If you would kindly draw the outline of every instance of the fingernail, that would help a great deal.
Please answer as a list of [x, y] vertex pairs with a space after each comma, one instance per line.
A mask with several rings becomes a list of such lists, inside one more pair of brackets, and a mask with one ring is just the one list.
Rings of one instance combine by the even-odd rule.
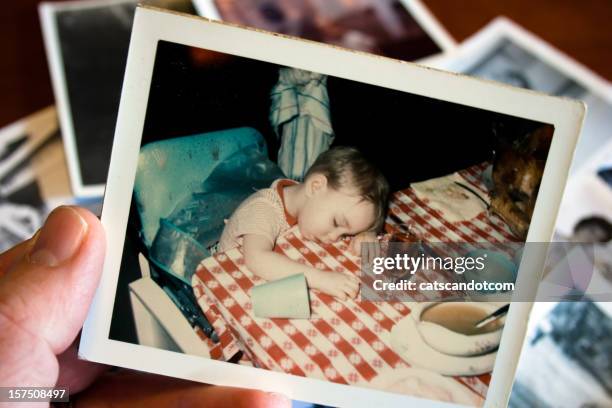
[[269, 392], [266, 394], [275, 400], [277, 400], [273, 402], [284, 404], [292, 402], [291, 401], [288, 397], [282, 394], [274, 392]]
[[49, 215], [45, 223], [35, 238], [35, 242], [28, 256], [29, 262], [49, 267], [54, 267], [68, 260], [73, 257], [79, 248], [87, 231], [88, 225], [75, 209], [64, 206], [56, 209]]

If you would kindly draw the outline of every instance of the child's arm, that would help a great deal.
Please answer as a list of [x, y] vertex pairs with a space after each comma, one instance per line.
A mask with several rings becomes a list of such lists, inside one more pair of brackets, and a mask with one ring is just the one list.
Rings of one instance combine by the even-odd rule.
[[256, 234], [244, 234], [243, 239], [243, 248], [246, 266], [259, 277], [268, 280], [275, 280], [299, 273], [303, 273], [310, 288], [316, 289], [342, 299], [353, 298], [357, 295], [359, 288], [359, 280], [356, 276], [346, 273], [319, 270], [309, 266], [301, 264], [273, 251], [274, 244], [265, 236]]

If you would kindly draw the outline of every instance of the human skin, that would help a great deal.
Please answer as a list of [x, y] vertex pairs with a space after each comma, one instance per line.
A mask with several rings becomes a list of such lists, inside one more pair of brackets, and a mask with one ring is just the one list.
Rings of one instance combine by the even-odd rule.
[[[306, 179], [304, 183], [284, 187], [285, 206], [289, 214], [296, 217], [299, 230], [304, 238], [327, 244], [346, 238], [352, 238], [351, 250], [358, 255], [361, 242], [371, 242], [376, 240], [376, 234], [368, 231], [375, 222], [375, 209], [373, 204], [348, 187], [337, 190], [330, 187], [325, 176], [321, 174], [314, 174]], [[304, 274], [310, 288], [316, 289], [344, 300], [356, 297], [359, 290], [359, 277], [348, 273], [332, 271], [323, 271], [294, 261], [273, 251], [275, 243], [265, 236], [256, 234], [244, 234], [243, 239], [243, 248], [247, 267], [258, 276], [267, 280], [274, 280], [300, 273]]]
[[[78, 406], [105, 407], [175, 406], [184, 408], [201, 406], [262, 407], [291, 407], [290, 399], [278, 394], [227, 387], [212, 386], [128, 370], [111, 370], [106, 366], [77, 359], [77, 342], [80, 331], [101, 275], [106, 242], [102, 225], [92, 213], [78, 207], [60, 207], [51, 213], [45, 224], [35, 236], [0, 255], [0, 387], [17, 387], [32, 386], [69, 388], [72, 401], [78, 401]], [[14, 403], [21, 408], [29, 406], [34, 403]]]

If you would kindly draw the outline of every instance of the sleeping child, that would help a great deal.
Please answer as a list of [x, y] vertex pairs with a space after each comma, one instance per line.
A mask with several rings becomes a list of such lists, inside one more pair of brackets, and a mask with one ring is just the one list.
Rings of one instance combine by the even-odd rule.
[[325, 244], [351, 237], [351, 251], [358, 255], [362, 242], [376, 242], [376, 232], [381, 229], [385, 217], [389, 186], [381, 172], [362, 156], [358, 150], [348, 147], [335, 147], [321, 154], [307, 172], [302, 183], [284, 179], [275, 180], [270, 188], [259, 190], [241, 203], [226, 223], [219, 245], [219, 251], [226, 251], [234, 247], [242, 246], [246, 265], [255, 275], [267, 280], [275, 280], [299, 273], [305, 274], [309, 287], [343, 299], [356, 297], [359, 289], [359, 280], [353, 274], [321, 270], [299, 263], [273, 251], [277, 238], [296, 223], [303, 238]]

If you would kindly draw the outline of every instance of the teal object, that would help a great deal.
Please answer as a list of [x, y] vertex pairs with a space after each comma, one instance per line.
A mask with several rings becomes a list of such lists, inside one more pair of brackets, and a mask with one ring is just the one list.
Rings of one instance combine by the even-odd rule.
[[141, 148], [134, 188], [134, 196], [142, 226], [142, 239], [147, 248], [151, 247], [160, 225], [160, 220], [169, 216], [174, 210], [177, 204], [193, 194], [202, 190], [202, 185], [218, 164], [240, 150], [248, 147], [252, 147], [263, 154], [267, 154], [266, 144], [260, 133], [252, 128], [245, 127], [233, 129], [199, 134], [154, 142], [146, 145]]
[[224, 229], [224, 222], [247, 197], [259, 189], [266, 188], [275, 180], [284, 176], [277, 165], [268, 159], [266, 146], [263, 138], [256, 130], [249, 128], [240, 128], [226, 131], [209, 133], [161, 141], [144, 146], [141, 150], [134, 194], [142, 224], [142, 239], [148, 250], [148, 259], [158, 268], [190, 285], [191, 278], [201, 260], [210, 256]]
[[[518, 274], [518, 266], [505, 254], [499, 251], [484, 249], [477, 249], [468, 253], [466, 257], [474, 259], [480, 257], [485, 257], [485, 268], [481, 271], [474, 270], [466, 271], [464, 276], [467, 281], [473, 280], [477, 282], [483, 282], [483, 281], [504, 283], [515, 282]], [[488, 293], [496, 291], [478, 291], [481, 293]]]

